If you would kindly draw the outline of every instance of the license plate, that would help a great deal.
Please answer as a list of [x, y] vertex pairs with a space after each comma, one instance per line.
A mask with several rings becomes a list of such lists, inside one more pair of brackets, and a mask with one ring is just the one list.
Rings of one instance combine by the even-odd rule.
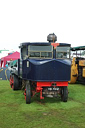
[[55, 91], [59, 90], [59, 88], [48, 88], [48, 91]]

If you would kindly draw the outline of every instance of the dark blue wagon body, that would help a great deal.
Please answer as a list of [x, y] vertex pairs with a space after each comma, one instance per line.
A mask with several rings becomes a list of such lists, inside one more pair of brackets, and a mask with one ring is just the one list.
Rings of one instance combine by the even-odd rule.
[[[71, 65], [71, 61], [67, 59], [44, 59], [40, 60], [39, 58], [39, 60], [33, 59], [26, 59], [28, 60], [23, 60], [23, 64], [22, 68], [23, 66], [22, 70], [23, 72], [22, 76], [25, 80], [26, 79], [33, 81], [69, 81], [70, 79]], [[27, 65], [28, 63], [28, 67]]]

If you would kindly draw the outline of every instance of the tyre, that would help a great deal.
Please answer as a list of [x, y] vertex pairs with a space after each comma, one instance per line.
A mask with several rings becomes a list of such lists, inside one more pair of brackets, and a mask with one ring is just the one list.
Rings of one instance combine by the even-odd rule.
[[19, 80], [17, 76], [15, 75], [13, 75], [12, 78], [12, 83], [13, 81], [12, 88], [14, 90], [19, 90]]
[[31, 102], [31, 87], [29, 82], [27, 82], [26, 85], [26, 104], [30, 104]]
[[12, 75], [10, 75], [10, 86], [12, 89]]
[[63, 102], [67, 102], [68, 98], [68, 90], [67, 86], [63, 87], [62, 86], [61, 93], [61, 99]]
[[19, 79], [19, 88], [17, 89], [21, 90], [22, 88], [22, 79]]

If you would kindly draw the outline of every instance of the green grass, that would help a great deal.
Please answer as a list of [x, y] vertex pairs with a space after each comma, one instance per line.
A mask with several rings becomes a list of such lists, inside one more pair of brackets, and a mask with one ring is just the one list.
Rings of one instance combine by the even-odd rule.
[[45, 98], [44, 100], [40, 100], [39, 97], [35, 96], [32, 100], [32, 103], [29, 105], [25, 103], [24, 94], [23, 96], [23, 91], [14, 91], [10, 88], [9, 83], [9, 81], [0, 81], [0, 128], [85, 128], [85, 86], [83, 85], [78, 84], [76, 85], [69, 85], [69, 95], [68, 102], [66, 103], [60, 101], [60, 99], [52, 98]]

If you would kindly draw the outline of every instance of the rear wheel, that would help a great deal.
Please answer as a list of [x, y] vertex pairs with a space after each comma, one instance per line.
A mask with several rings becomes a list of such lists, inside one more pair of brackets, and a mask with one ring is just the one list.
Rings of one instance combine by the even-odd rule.
[[25, 88], [26, 94], [25, 98], [26, 100], [26, 104], [30, 104], [31, 102], [31, 87], [29, 82], [27, 82], [26, 85], [26, 90]]
[[15, 75], [13, 75], [12, 78], [12, 89], [14, 90], [18, 90], [19, 88], [19, 80], [17, 76]]
[[67, 86], [63, 87], [62, 86], [61, 93], [61, 99], [63, 102], [67, 102], [68, 98], [68, 90]]

